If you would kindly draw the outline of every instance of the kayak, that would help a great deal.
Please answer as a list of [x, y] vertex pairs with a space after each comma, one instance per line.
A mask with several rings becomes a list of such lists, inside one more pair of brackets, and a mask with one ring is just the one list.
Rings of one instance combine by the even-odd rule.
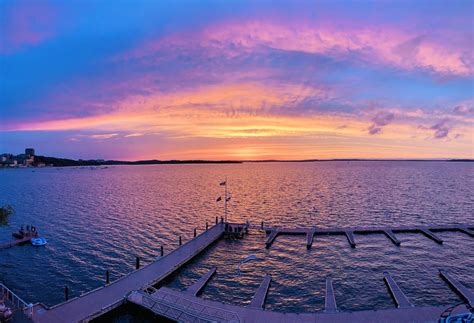
[[31, 240], [31, 244], [34, 246], [43, 246], [47, 244], [47, 242], [45, 238], [39, 237], [41, 238], [32, 238]]

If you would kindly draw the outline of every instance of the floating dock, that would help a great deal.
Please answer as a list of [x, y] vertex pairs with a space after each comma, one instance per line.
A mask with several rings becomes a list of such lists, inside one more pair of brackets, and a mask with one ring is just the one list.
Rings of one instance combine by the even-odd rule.
[[186, 289], [186, 293], [196, 296], [199, 294], [208, 282], [216, 272], [216, 268], [214, 267], [213, 267], [204, 275], [190, 287]]
[[441, 245], [444, 241], [433, 232], [439, 232], [454, 231], [461, 232], [474, 238], [474, 225], [443, 225], [438, 226], [413, 226], [391, 227], [358, 227], [346, 228], [342, 227], [338, 228], [322, 228], [318, 227], [302, 228], [262, 227], [264, 226], [250, 226], [249, 229], [262, 230], [269, 234], [265, 243], [267, 248], [270, 247], [279, 235], [306, 235], [307, 239], [306, 245], [310, 247], [313, 243], [313, 237], [316, 235], [345, 235], [352, 249], [356, 247], [355, 234], [383, 234], [392, 241], [395, 245], [400, 246], [401, 244], [400, 240], [396, 237], [395, 233], [420, 233]]

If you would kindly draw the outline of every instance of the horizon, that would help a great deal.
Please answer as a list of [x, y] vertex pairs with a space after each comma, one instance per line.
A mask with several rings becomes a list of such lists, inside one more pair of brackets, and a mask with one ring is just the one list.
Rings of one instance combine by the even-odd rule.
[[98, 159], [127, 161], [150, 160], [230, 160], [241, 161], [278, 160], [282, 161], [348, 159], [377, 160], [441, 160], [474, 158], [474, 80], [473, 19], [474, 1], [375, 2], [371, 1], [337, 2], [225, 2], [215, 1], [167, 3], [141, 1], [114, 4], [114, 11], [107, 2], [23, 1], [1, 1], [0, 52], [2, 94], [0, 98], [0, 151], [18, 151], [20, 147], [35, 147], [39, 155], [75, 159]]

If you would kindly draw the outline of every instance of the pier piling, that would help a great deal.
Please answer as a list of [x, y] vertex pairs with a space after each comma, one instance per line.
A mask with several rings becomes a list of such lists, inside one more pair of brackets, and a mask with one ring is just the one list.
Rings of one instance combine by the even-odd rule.
[[198, 236], [197, 235], [197, 231], [195, 227], [194, 229], [194, 237]]
[[208, 230], [208, 222], [206, 220], [206, 230]]
[[218, 217], [216, 216], [215, 220], [215, 224], [218, 224]]
[[160, 256], [162, 257], [164, 254], [164, 249], [162, 245], [160, 247]]
[[64, 288], [65, 301], [68, 301], [69, 299], [69, 289], [66, 285]]
[[264, 226], [264, 222], [262, 221], [261, 221], [261, 228], [262, 230]]
[[182, 238], [183, 237], [179, 236], [179, 246], [183, 245], [182, 244]]
[[109, 284], [110, 282], [110, 275], [109, 270], [106, 270], [106, 284]]
[[140, 267], [140, 259], [137, 255], [136, 260], [136, 269], [139, 269]]

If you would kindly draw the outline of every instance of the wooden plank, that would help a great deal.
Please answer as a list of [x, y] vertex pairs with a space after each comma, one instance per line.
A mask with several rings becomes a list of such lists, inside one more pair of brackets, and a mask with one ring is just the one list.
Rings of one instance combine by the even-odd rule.
[[431, 239], [440, 244], [443, 244], [443, 240], [441, 239], [428, 229], [420, 229], [420, 233], [421, 232], [427, 237]]
[[463, 299], [467, 301], [468, 304], [472, 307], [474, 307], [474, 295], [472, 291], [471, 291], [461, 283], [449, 274], [442, 270], [438, 270], [441, 276]]
[[194, 296], [197, 296], [201, 291], [216, 272], [216, 267], [213, 267], [205, 274], [198, 279], [194, 284], [187, 288], [185, 292]]
[[265, 301], [268, 291], [271, 280], [271, 276], [269, 275], [265, 275], [259, 287], [255, 293], [250, 304], [249, 305], [250, 308], [256, 308], [263, 309]]
[[323, 310], [327, 313], [335, 313], [338, 311], [337, 308], [334, 292], [331, 278], [327, 276], [326, 281], [325, 304], [325, 310]]
[[384, 233], [395, 245], [400, 246], [401, 242], [399, 241], [395, 235], [392, 230], [384, 230]]
[[274, 241], [277, 236], [280, 232], [278, 229], [273, 229], [270, 233], [265, 244], [266, 244], [266, 248], [269, 248]]
[[387, 285], [392, 296], [396, 303], [398, 308], [406, 308], [411, 307], [413, 306], [411, 302], [408, 299], [403, 292], [396, 283], [388, 272], [384, 272], [383, 274], [384, 276], [384, 280]]
[[356, 247], [355, 239], [354, 236], [353, 231], [344, 231], [348, 241], [351, 247], [354, 248]]
[[306, 245], [307, 249], [310, 249], [312, 245], [314, 237], [315, 231], [314, 229], [311, 229], [307, 231], [307, 241]]

